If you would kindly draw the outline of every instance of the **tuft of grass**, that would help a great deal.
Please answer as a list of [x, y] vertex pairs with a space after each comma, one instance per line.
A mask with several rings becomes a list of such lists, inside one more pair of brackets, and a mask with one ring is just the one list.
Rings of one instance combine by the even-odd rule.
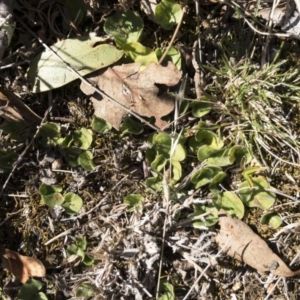
[[257, 64], [252, 62], [249, 58], [240, 59], [240, 61], [235, 62], [223, 53], [223, 57], [219, 68], [208, 66], [204, 67], [211, 72], [212, 82], [206, 87], [205, 92], [219, 101], [218, 104], [221, 110], [221, 115], [218, 121], [229, 132], [229, 139], [236, 144], [242, 142], [249, 150], [251, 154], [258, 154], [262, 162], [267, 165], [265, 159], [266, 153], [270, 154], [272, 157], [289, 164], [295, 164], [293, 159], [285, 160], [278, 156], [278, 152], [287, 151], [294, 157], [300, 158], [300, 142], [297, 140], [289, 118], [290, 118], [293, 106], [299, 103], [300, 87], [296, 84], [300, 81], [299, 70], [299, 65], [289, 66], [287, 60], [283, 60], [261, 67]]

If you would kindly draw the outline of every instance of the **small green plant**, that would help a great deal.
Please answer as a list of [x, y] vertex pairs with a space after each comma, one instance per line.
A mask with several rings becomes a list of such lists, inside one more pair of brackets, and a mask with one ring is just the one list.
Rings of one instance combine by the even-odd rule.
[[67, 163], [72, 167], [76, 167], [80, 165], [86, 170], [89, 171], [93, 170], [95, 166], [93, 162], [93, 154], [88, 150], [92, 143], [93, 139], [93, 132], [89, 129], [83, 128], [79, 129], [63, 138], [62, 136], [61, 129], [59, 125], [55, 123], [44, 123], [41, 128], [38, 136], [43, 146], [59, 146], [64, 157]]
[[[142, 66], [146, 66], [151, 62], [158, 63], [159, 58], [162, 56], [162, 49], [157, 49], [153, 50], [150, 48], [143, 46], [139, 41], [141, 38], [144, 25], [142, 19], [137, 12], [130, 11], [125, 12], [119, 12], [107, 18], [104, 27], [105, 32], [113, 36], [117, 44], [133, 61], [141, 63]], [[163, 0], [156, 8], [155, 14], [157, 22], [165, 29], [171, 29], [180, 19], [183, 13], [180, 5], [173, 1], [169, 0]], [[176, 48], [172, 47], [167, 54], [166, 59], [173, 62], [179, 70], [181, 67], [181, 60], [180, 53]]]
[[53, 206], [58, 205], [64, 208], [66, 213], [70, 214], [71, 215], [75, 214], [79, 212], [83, 204], [81, 197], [71, 192], [67, 193], [63, 195], [61, 193], [62, 189], [63, 188], [57, 185], [47, 185], [43, 183], [40, 187], [39, 190], [43, 202], [50, 207], [55, 207]]
[[96, 295], [95, 287], [92, 285], [88, 283], [82, 283], [78, 289], [77, 289], [76, 293], [76, 297], [92, 297]]
[[136, 194], [130, 194], [124, 199], [124, 203], [129, 205], [129, 211], [136, 211], [141, 210], [142, 206], [142, 202], [144, 201], [144, 197], [142, 195]]
[[167, 164], [170, 160], [170, 166], [171, 166], [168, 170], [170, 173], [171, 184], [175, 185], [174, 184], [179, 181], [182, 175], [182, 168], [181, 163], [186, 157], [186, 150], [184, 144], [187, 139], [183, 137], [176, 140], [176, 137], [172, 138], [165, 133], [154, 133], [148, 139], [148, 143], [153, 146], [147, 150], [146, 155], [146, 160], [147, 162], [155, 172], [153, 172], [154, 177], [148, 178], [145, 183], [150, 187], [156, 190], [161, 189], [162, 185], [162, 176], [158, 174], [166, 168], [168, 168]]
[[33, 300], [31, 299], [40, 300], [46, 300], [48, 299], [44, 292], [42, 292], [43, 284], [39, 281], [32, 278], [31, 278], [21, 287], [18, 293], [17, 300]]
[[72, 254], [73, 255], [81, 259], [80, 260], [80, 261], [87, 266], [90, 266], [94, 264], [94, 258], [91, 256], [86, 254], [85, 252], [87, 248], [87, 244], [86, 237], [78, 237], [75, 242], [75, 244], [71, 244], [67, 249], [67, 254], [69, 258]]
[[174, 286], [166, 280], [162, 280], [160, 283], [160, 286], [159, 293], [160, 291], [159, 300], [173, 300], [175, 299]]

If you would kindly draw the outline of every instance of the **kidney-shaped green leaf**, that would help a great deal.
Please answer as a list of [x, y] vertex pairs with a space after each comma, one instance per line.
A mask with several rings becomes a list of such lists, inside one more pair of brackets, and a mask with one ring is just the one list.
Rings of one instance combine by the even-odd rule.
[[174, 25], [178, 23], [183, 13], [183, 12], [180, 5], [176, 2], [172, 0], [163, 0], [156, 6], [155, 11], [155, 16], [157, 20], [157, 21], [163, 28], [167, 30], [172, 28]]
[[75, 214], [79, 212], [83, 204], [82, 198], [75, 194], [71, 192], [64, 195], [64, 202], [61, 206], [65, 209], [66, 213], [71, 214], [69, 215]]
[[218, 209], [222, 208], [223, 209], [229, 214], [232, 216], [237, 217], [241, 219], [244, 215], [244, 206], [241, 200], [235, 193], [227, 191], [225, 191], [225, 192], [217, 194], [214, 200], [215, 205]]
[[[124, 52], [109, 44], [99, 44], [101, 38], [97, 37], [81, 37], [83, 38], [68, 39], [58, 42], [50, 48], [82, 76], [86, 75], [92, 72], [108, 66], [119, 60], [122, 56]], [[52, 52], [47, 49], [32, 60], [27, 73], [28, 78], [33, 82], [33, 92], [43, 92], [60, 87], [78, 78], [78, 76], [69, 70], [63, 62]]]
[[242, 182], [239, 186], [239, 195], [242, 200], [247, 206], [252, 207], [258, 207], [265, 210], [268, 209], [273, 206], [274, 203], [276, 199], [276, 195], [272, 192], [266, 190], [267, 188], [268, 190], [270, 186], [268, 182], [265, 177], [261, 176], [257, 176], [259, 177], [251, 177], [251, 179], [253, 186], [249, 186], [249, 182], [247, 181]]
[[137, 42], [139, 39], [143, 29], [143, 21], [139, 14], [135, 12], [131, 11], [125, 12], [119, 12], [107, 18], [104, 25], [104, 31], [108, 34], [112, 35], [116, 39], [117, 44], [122, 45], [133, 42]]

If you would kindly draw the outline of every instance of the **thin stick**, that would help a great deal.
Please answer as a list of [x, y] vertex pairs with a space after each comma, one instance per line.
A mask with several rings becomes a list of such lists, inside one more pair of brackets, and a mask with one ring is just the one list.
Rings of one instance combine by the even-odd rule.
[[70, 233], [74, 230], [76, 229], [74, 228], [70, 228], [72, 229], [69, 229], [59, 234], [53, 238], [47, 241], [44, 245], [46, 246], [50, 244], [54, 241], [69, 234]]

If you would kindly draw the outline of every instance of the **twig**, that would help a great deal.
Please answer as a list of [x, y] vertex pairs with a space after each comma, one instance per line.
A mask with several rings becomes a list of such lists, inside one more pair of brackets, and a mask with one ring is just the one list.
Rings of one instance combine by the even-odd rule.
[[69, 234], [70, 233], [74, 230], [75, 230], [75, 228], [71, 228], [61, 233], [49, 240], [44, 244], [46, 246], [50, 244], [54, 241]]

